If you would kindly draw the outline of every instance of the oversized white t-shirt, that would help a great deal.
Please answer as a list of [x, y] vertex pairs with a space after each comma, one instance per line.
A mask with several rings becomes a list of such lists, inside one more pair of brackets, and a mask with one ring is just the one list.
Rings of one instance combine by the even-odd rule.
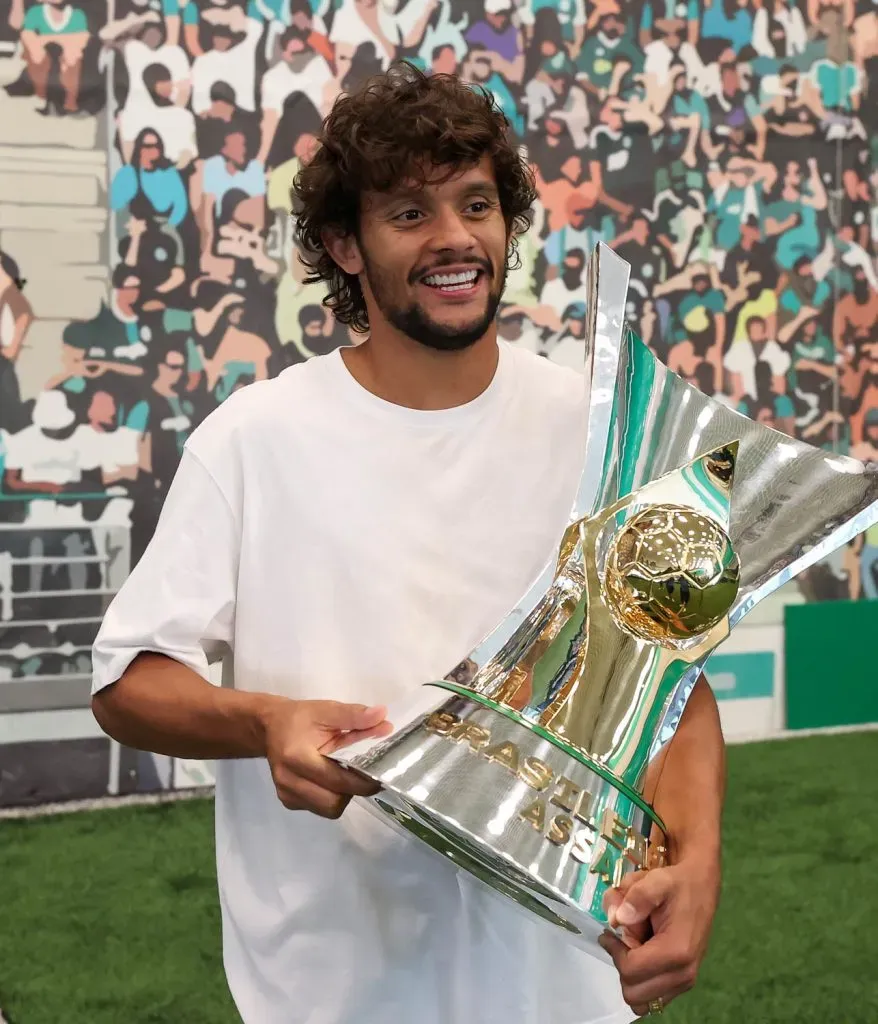
[[[471, 403], [443, 411], [415, 411], [380, 400], [355, 382], [337, 350], [234, 393], [190, 437], [152, 542], [109, 609], [94, 648], [94, 690], [116, 681], [139, 650], [159, 650], [208, 677], [208, 661], [224, 654], [224, 685], [290, 696], [390, 705], [449, 672], [520, 599], [558, 544], [575, 496], [583, 437], [583, 376], [501, 341], [499, 366], [490, 386]], [[225, 969], [244, 1024], [629, 1024], [616, 971], [568, 944], [550, 925], [532, 919], [412, 838], [399, 834], [354, 801], [337, 822], [285, 809], [277, 799], [265, 759], [239, 759], [217, 763], [216, 839]]]

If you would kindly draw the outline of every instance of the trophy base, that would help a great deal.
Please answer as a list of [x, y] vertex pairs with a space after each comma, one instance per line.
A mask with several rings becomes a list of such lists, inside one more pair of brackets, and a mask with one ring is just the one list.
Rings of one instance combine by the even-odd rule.
[[340, 751], [332, 756], [341, 763], [380, 784], [383, 791], [366, 802], [372, 810], [517, 904], [521, 909], [561, 929], [571, 941], [606, 962], [610, 959], [596, 941], [609, 927], [602, 903], [605, 892], [630, 872], [664, 864], [664, 837], [659, 819], [647, 803], [604, 768], [533, 730], [529, 724], [463, 695], [455, 695], [386, 739]]

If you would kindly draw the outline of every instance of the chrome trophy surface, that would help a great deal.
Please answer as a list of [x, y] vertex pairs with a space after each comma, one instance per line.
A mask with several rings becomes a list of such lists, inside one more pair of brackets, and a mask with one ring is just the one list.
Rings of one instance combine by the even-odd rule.
[[416, 837], [523, 908], [565, 930], [572, 941], [607, 960], [596, 940], [608, 925], [601, 903], [606, 889], [631, 871], [663, 865], [667, 858], [666, 826], [644, 795], [648, 767], [674, 734], [690, 694], [709, 656], [758, 601], [878, 520], [878, 475], [854, 460], [831, 455], [755, 422], [689, 386], [660, 363], [624, 323], [629, 266], [602, 244], [588, 261], [583, 393], [587, 414], [580, 482], [567, 527], [552, 558], [520, 602], [445, 678], [418, 687], [409, 705], [389, 709], [394, 734], [337, 751], [333, 758], [381, 784], [381, 792], [366, 803], [386, 820]]

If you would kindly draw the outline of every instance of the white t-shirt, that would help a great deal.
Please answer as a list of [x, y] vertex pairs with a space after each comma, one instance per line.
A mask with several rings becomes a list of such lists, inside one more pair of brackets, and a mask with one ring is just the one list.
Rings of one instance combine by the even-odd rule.
[[82, 465], [79, 447], [74, 437], [56, 438], [48, 436], [36, 425], [29, 425], [17, 433], [5, 435], [6, 443], [5, 468], [12, 470], [20, 470], [22, 483], [49, 483], [65, 485], [75, 483], [81, 479]]
[[233, 88], [237, 107], [252, 112], [256, 109], [255, 95], [256, 77], [256, 52], [263, 29], [262, 22], [253, 18], [247, 18], [245, 39], [225, 51], [210, 50], [196, 57], [193, 62], [191, 75], [192, 85], [191, 107], [196, 116], [203, 113], [211, 107], [210, 92], [215, 82], [223, 82]]
[[143, 72], [149, 65], [160, 64], [167, 68], [174, 83], [186, 81], [190, 74], [190, 66], [188, 56], [181, 46], [165, 43], [153, 50], [140, 40], [134, 39], [126, 42], [122, 51], [129, 78], [129, 97], [139, 93], [150, 98], [143, 80]]
[[123, 142], [134, 143], [143, 129], [149, 128], [157, 132], [163, 143], [165, 156], [175, 164], [185, 152], [195, 156], [198, 151], [196, 139], [196, 124], [194, 116], [190, 110], [173, 105], [159, 107], [145, 94], [130, 97], [119, 117], [119, 133]]
[[[356, 49], [364, 43], [373, 43], [383, 71], [387, 69], [394, 55], [387, 52], [382, 41], [360, 16], [354, 0], [344, 0], [335, 15], [328, 40], [336, 46], [347, 45]], [[379, 3], [377, 19], [381, 31], [388, 43], [397, 46], [401, 45], [401, 26], [399, 17], [389, 12], [383, 4]], [[412, 4], [413, 9], [421, 10], [417, 4]]]
[[261, 101], [263, 110], [270, 110], [281, 113], [288, 97], [297, 92], [302, 93], [310, 100], [319, 113], [324, 113], [324, 94], [327, 84], [334, 80], [333, 70], [322, 55], [315, 54], [300, 71], [295, 71], [283, 60], [265, 73], [262, 83]]
[[[476, 400], [451, 410], [423, 412], [392, 405], [364, 390], [349, 373], [338, 349], [236, 392], [191, 434], [152, 541], [109, 609], [94, 647], [94, 690], [116, 681], [139, 650], [163, 651], [208, 678], [208, 660], [225, 652], [224, 683], [243, 690], [389, 706], [450, 671], [518, 601], [559, 543], [574, 498], [581, 459], [584, 377], [503, 342], [495, 379]], [[615, 970], [568, 944], [550, 925], [525, 919], [519, 910], [411, 838], [400, 835], [355, 802], [335, 821], [285, 809], [278, 801], [265, 759], [240, 759], [217, 763], [216, 836], [225, 969], [244, 1024], [630, 1024]]]
[[790, 353], [773, 340], [768, 340], [757, 358], [757, 356], [750, 340], [745, 338], [733, 342], [724, 360], [724, 366], [731, 372], [741, 375], [745, 393], [754, 398], [758, 397], [755, 371], [758, 361], [766, 362], [771, 368], [772, 376], [779, 377], [786, 374], [791, 364]]

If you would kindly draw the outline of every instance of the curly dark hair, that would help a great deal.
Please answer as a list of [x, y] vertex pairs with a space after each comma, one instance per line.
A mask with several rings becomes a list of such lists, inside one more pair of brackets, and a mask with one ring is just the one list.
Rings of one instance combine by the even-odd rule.
[[[386, 72], [371, 76], [355, 92], [340, 97], [324, 121], [314, 156], [297, 174], [291, 189], [292, 210], [296, 220], [295, 232], [308, 283], [327, 282], [328, 294], [323, 301], [339, 321], [364, 334], [369, 327], [367, 310], [358, 278], [341, 270], [323, 245], [322, 234], [327, 229], [358, 239], [362, 192], [385, 192], [406, 179], [422, 185], [427, 181], [447, 181], [462, 168], [476, 165], [486, 154], [492, 158], [501, 208], [510, 238], [506, 269], [518, 268], [517, 238], [532, 225], [532, 206], [537, 196], [533, 172], [516, 145], [510, 123], [486, 89], [470, 86], [451, 75], [427, 75], [408, 61], [395, 61]], [[434, 178], [436, 167], [450, 167], [447, 176]]]

